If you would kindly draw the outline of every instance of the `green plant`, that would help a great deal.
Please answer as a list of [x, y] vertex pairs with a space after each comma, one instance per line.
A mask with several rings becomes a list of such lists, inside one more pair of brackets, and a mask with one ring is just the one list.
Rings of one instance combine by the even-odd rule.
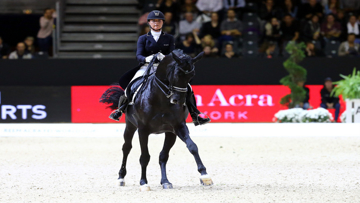
[[354, 68], [353, 71], [353, 73], [347, 76], [340, 74], [340, 76], [344, 79], [339, 81], [332, 83], [337, 85], [333, 90], [331, 94], [336, 96], [343, 95], [341, 96], [345, 99], [360, 99], [360, 71], [356, 71], [356, 68]]
[[291, 109], [304, 100], [306, 94], [305, 90], [296, 84], [301, 81], [306, 81], [306, 77], [307, 71], [302, 66], [298, 65], [305, 57], [304, 49], [306, 47], [304, 43], [300, 43], [296, 44], [295, 42], [289, 42], [286, 47], [286, 51], [291, 54], [289, 58], [283, 63], [284, 67], [289, 73], [289, 75], [282, 78], [280, 81], [281, 84], [290, 88], [291, 93], [281, 98], [280, 104], [288, 106]]

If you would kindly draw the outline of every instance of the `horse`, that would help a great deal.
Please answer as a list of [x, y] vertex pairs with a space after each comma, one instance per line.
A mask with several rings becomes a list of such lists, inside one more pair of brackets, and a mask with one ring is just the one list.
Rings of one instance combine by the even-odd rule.
[[[120, 167], [118, 180], [120, 186], [125, 186], [126, 166], [127, 158], [132, 147], [132, 141], [135, 131], [138, 130], [141, 151], [140, 162], [141, 168], [140, 191], [149, 191], [150, 187], [147, 180], [146, 171], [150, 158], [148, 147], [148, 139], [150, 134], [156, 134], [165, 133], [165, 137], [164, 144], [159, 156], [159, 162], [161, 170], [161, 179], [160, 183], [164, 189], [173, 189], [172, 183], [168, 180], [166, 172], [166, 166], [169, 156], [169, 152], [173, 146], [178, 136], [186, 145], [189, 151], [194, 156], [200, 175], [200, 184], [208, 186], [213, 184], [211, 177], [207, 174], [206, 169], [200, 158], [197, 146], [190, 137], [188, 128], [185, 121], [189, 113], [185, 103], [189, 89], [188, 84], [195, 75], [195, 63], [199, 61], [203, 56], [203, 52], [193, 58], [183, 53], [183, 51], [178, 49], [173, 51], [160, 62], [157, 68], [156, 72], [147, 77], [135, 99], [133, 99], [132, 105], [129, 105], [125, 111], [126, 115], [126, 127], [124, 133], [124, 143], [122, 148], [123, 156], [121, 168]], [[120, 87], [114, 86], [104, 92], [100, 100], [101, 103], [112, 104], [108, 107], [116, 110], [119, 98], [124, 92]]]

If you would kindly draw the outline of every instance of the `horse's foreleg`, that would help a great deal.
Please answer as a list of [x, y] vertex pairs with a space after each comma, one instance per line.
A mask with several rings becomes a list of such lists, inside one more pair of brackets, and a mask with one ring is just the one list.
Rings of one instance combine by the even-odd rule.
[[146, 175], [146, 171], [148, 164], [150, 160], [150, 155], [148, 149], [148, 141], [149, 133], [145, 132], [147, 131], [141, 130], [139, 128], [138, 134], [139, 132], [139, 138], [141, 150], [140, 162], [141, 166], [141, 175], [140, 186], [141, 184], [140, 190], [142, 191], [146, 191], [150, 190], [150, 187], [146, 184], [148, 183]]
[[189, 132], [187, 127], [185, 123], [181, 128], [178, 129], [177, 134], [182, 141], [186, 143], [187, 147], [190, 152], [194, 157], [198, 167], [198, 170], [201, 175], [200, 180], [202, 185], [211, 185], [213, 184], [211, 179], [209, 175], [207, 174], [206, 169], [200, 158], [197, 145], [193, 142], [189, 135]]
[[123, 158], [121, 167], [119, 171], [119, 177], [118, 179], [120, 183], [120, 186], [124, 186], [125, 185], [124, 178], [127, 172], [126, 169], [127, 158], [129, 154], [132, 147], [132, 142], [133, 136], [137, 128], [132, 124], [129, 122], [127, 122], [124, 134], [124, 141], [125, 141], [122, 148], [123, 154]]
[[169, 154], [170, 149], [172, 148], [176, 140], [176, 135], [172, 133], [168, 132], [166, 133], [165, 134], [165, 139], [163, 148], [159, 156], [159, 163], [160, 165], [162, 178], [161, 179], [161, 185], [162, 185], [164, 189], [171, 189], [173, 188], [171, 183], [168, 181], [166, 173], [166, 165], [168, 160]]

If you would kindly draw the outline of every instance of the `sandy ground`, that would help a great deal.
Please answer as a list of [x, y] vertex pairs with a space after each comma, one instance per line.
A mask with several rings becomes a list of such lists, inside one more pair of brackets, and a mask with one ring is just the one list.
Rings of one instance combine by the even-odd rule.
[[148, 179], [152, 192], [139, 192], [140, 167], [139, 162], [140, 151], [137, 137], [133, 141], [133, 147], [128, 160], [128, 174], [126, 178], [126, 187], [116, 186], [117, 175], [122, 157], [121, 148], [123, 141], [122, 137], [64, 138], [18, 137], [0, 138], [0, 203], [15, 202], [194, 202], [314, 202], [360, 202], [360, 137], [224, 137], [194, 137], [193, 139], [197, 144], [203, 161], [214, 181], [215, 186], [205, 187], [200, 185], [199, 177], [193, 157], [187, 150], [184, 144], [178, 139], [170, 154], [168, 165], [168, 177], [175, 187], [171, 190], [163, 190], [160, 184], [160, 170], [158, 164], [158, 155], [162, 147], [163, 135], [152, 135], [149, 143], [151, 159], [148, 169]]

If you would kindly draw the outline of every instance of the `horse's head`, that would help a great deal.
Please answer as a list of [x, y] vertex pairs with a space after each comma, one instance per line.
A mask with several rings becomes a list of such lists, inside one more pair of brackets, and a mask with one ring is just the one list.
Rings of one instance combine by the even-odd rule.
[[186, 95], [188, 90], [188, 84], [195, 75], [195, 63], [199, 61], [203, 57], [203, 52], [193, 58], [183, 53], [183, 51], [178, 49], [173, 51], [168, 57], [171, 56], [172, 62], [167, 66], [166, 71], [166, 79], [173, 94], [170, 97], [170, 102], [173, 104], [185, 104]]

